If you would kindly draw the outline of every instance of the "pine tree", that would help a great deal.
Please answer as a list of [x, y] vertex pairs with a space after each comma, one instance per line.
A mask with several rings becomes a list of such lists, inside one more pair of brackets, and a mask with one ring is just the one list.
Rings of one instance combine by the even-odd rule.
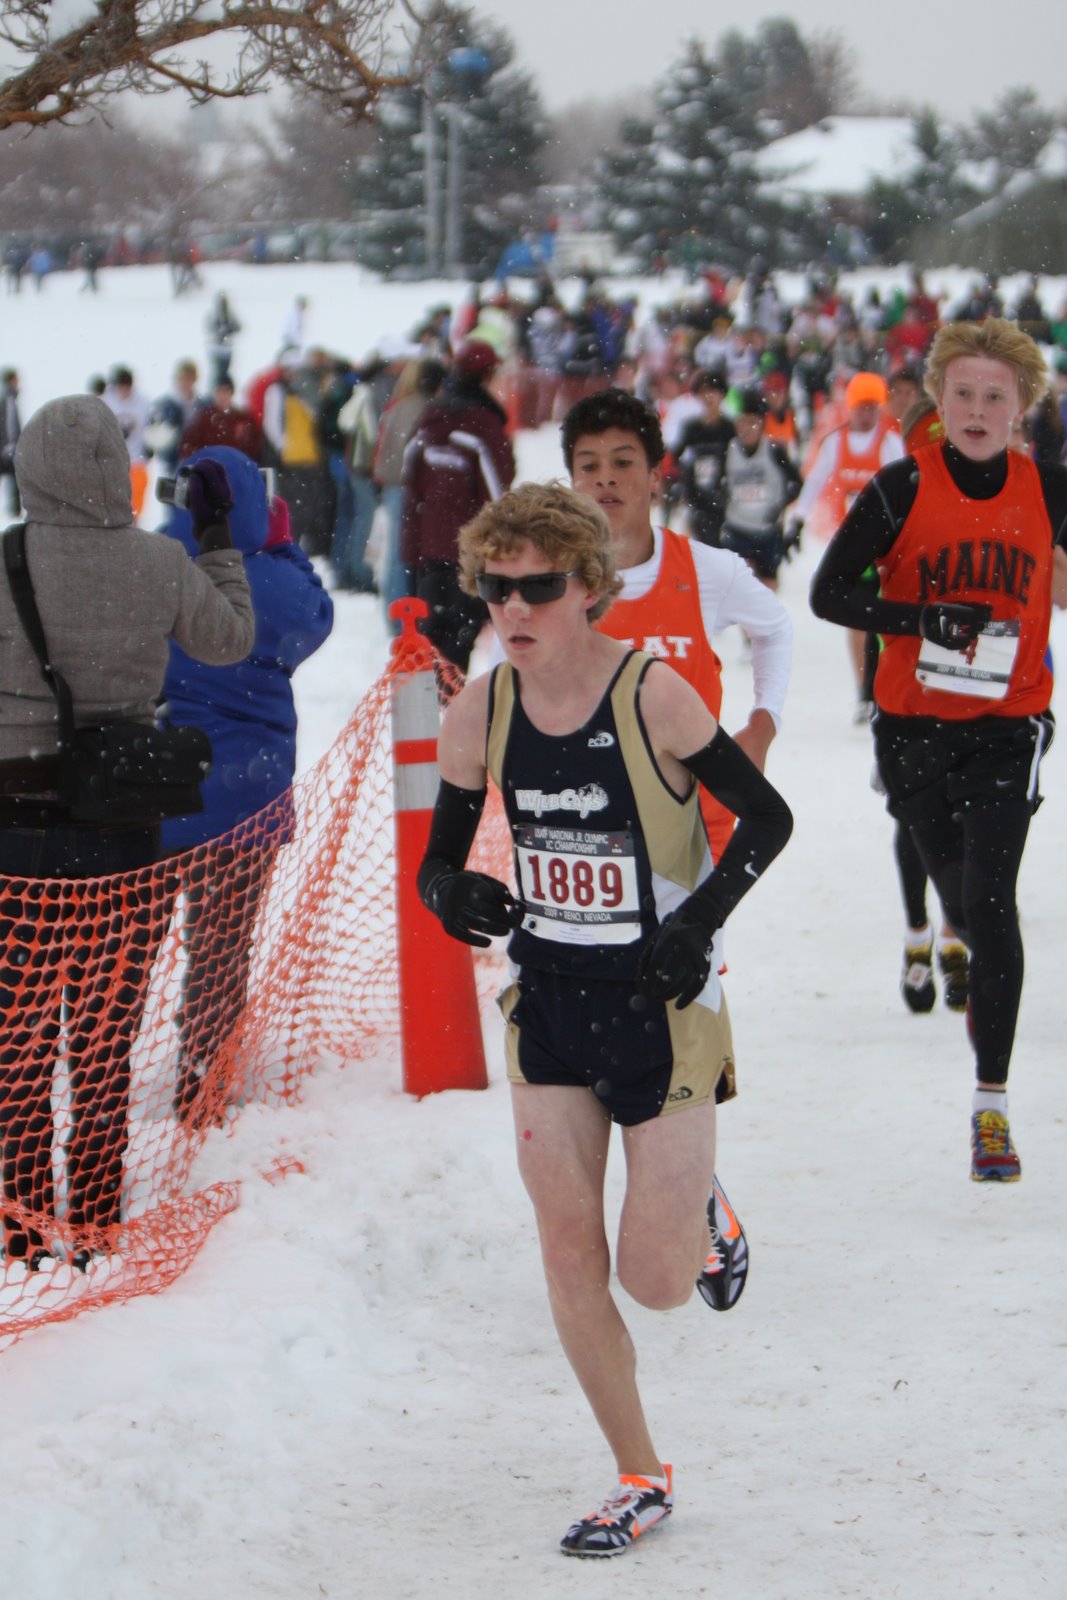
[[1005, 91], [990, 113], [978, 115], [963, 139], [967, 153], [973, 160], [993, 162], [996, 170], [995, 189], [1000, 190], [1016, 172], [1033, 172], [1055, 126], [1055, 119], [1040, 103], [1034, 89], [1016, 87]]
[[404, 268], [417, 271], [426, 269], [424, 208], [423, 115], [424, 96], [420, 90], [406, 89], [383, 94], [375, 113], [370, 151], [356, 163], [354, 185], [359, 221], [358, 259], [366, 266], [387, 275]]
[[794, 21], [783, 16], [764, 19], [750, 40], [735, 28], [722, 37], [716, 47], [716, 56], [724, 75], [746, 110], [773, 123], [777, 134], [786, 134], [804, 128], [845, 106], [834, 103], [834, 90], [822, 67], [827, 55], [825, 43], [805, 41]]
[[[373, 149], [358, 167], [359, 212], [364, 238], [361, 260], [383, 272], [403, 267], [429, 270], [426, 254], [426, 125], [431, 118], [438, 157], [438, 184], [446, 183], [449, 122], [458, 118], [461, 155], [460, 214], [464, 265], [474, 277], [491, 273], [505, 245], [524, 227], [530, 209], [527, 197], [541, 180], [539, 157], [548, 135], [548, 122], [530, 76], [511, 67], [515, 49], [507, 33], [462, 8], [439, 4], [434, 11], [433, 64], [422, 89], [383, 94], [376, 119]], [[458, 52], [478, 53], [484, 60], [484, 71], [472, 77], [457, 71]]]
[[615, 232], [621, 247], [636, 254], [645, 267], [666, 253], [669, 259], [697, 257], [733, 270], [746, 271], [755, 256], [774, 266], [781, 254], [782, 210], [764, 195], [753, 157], [766, 141], [754, 115], [747, 110], [715, 60], [694, 39], [656, 89], [652, 123], [632, 121], [624, 126], [622, 150], [603, 158], [598, 166], [598, 184], [607, 224]]
[[963, 213], [978, 197], [975, 190], [960, 176], [961, 144], [959, 137], [946, 130], [934, 109], [927, 107], [916, 116], [911, 136], [916, 159], [899, 182], [879, 178], [871, 183], [865, 195], [869, 219], [866, 232], [877, 257], [888, 260], [911, 256], [917, 230]]

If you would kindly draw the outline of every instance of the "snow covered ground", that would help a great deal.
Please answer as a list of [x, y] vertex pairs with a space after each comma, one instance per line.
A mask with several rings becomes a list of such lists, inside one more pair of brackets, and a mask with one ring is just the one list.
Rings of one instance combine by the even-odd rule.
[[[818, 552], [807, 548], [782, 585], [796, 628], [796, 662], [787, 723], [769, 768], [797, 814], [792, 844], [730, 923], [728, 984], [742, 1094], [721, 1116], [719, 1169], [746, 1222], [754, 1264], [743, 1302], [723, 1317], [694, 1302], [664, 1317], [624, 1305], [638, 1344], [646, 1405], [658, 1446], [675, 1465], [678, 1509], [666, 1529], [607, 1570], [559, 1558], [558, 1535], [608, 1487], [612, 1467], [558, 1348], [547, 1311], [529, 1207], [515, 1173], [497, 1022], [486, 1017], [489, 1091], [406, 1099], [397, 1058], [320, 1071], [297, 1109], [246, 1108], [231, 1135], [210, 1135], [196, 1180], [241, 1179], [242, 1206], [215, 1229], [194, 1267], [167, 1292], [32, 1334], [0, 1358], [0, 1593], [27, 1600], [317, 1600], [468, 1600], [476, 1594], [555, 1600], [579, 1594], [753, 1600], [947, 1600], [1066, 1594], [1063, 1155], [1065, 1138], [1062, 843], [1067, 827], [1067, 742], [1051, 751], [1020, 885], [1028, 968], [1012, 1085], [1012, 1119], [1025, 1169], [1021, 1184], [1000, 1190], [967, 1181], [970, 1064], [961, 1020], [945, 1011], [913, 1018], [897, 996], [902, 919], [882, 802], [869, 790], [870, 736], [853, 725], [845, 637], [810, 616], [805, 595]], [[106, 276], [98, 303], [69, 279], [0, 303], [0, 359], [24, 370], [27, 411], [115, 360], [129, 360], [150, 394], [163, 388], [174, 359], [197, 346], [212, 287], [227, 287], [247, 328], [237, 352], [240, 378], [269, 357], [293, 294], [311, 295], [312, 337], [358, 355], [384, 333], [401, 333], [447, 286], [381, 287], [329, 268], [221, 269], [195, 301], [172, 303], [162, 270]], [[325, 749], [387, 656], [377, 601], [339, 595], [336, 634], [296, 678], [304, 766]], [[727, 727], [743, 716], [750, 679], [737, 637], [724, 635]], [[522, 475], [543, 478], [560, 470], [552, 429], [519, 438]], [[304, 1168], [273, 1186], [260, 1175], [280, 1155]], [[1053, 649], [1067, 658], [1067, 622], [1056, 619]]]

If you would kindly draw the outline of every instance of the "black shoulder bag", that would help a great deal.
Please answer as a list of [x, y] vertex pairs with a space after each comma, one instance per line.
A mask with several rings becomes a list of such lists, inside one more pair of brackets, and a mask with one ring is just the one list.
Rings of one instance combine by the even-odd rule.
[[[59, 729], [59, 758], [44, 758], [39, 765], [49, 784], [55, 776], [59, 818], [83, 825], [149, 827], [168, 817], [203, 811], [200, 785], [212, 766], [209, 736], [197, 727], [162, 727], [131, 720], [117, 720], [90, 727], [75, 728], [71, 691], [64, 677], [52, 666], [26, 558], [26, 527], [21, 523], [3, 533], [4, 562], [17, 612], [57, 705]], [[31, 782], [28, 792], [40, 792]]]

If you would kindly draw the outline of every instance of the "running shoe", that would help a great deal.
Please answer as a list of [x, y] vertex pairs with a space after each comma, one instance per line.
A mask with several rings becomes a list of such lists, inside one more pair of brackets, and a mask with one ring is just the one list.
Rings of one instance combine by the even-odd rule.
[[938, 951], [937, 964], [943, 980], [943, 996], [945, 1005], [951, 1010], [961, 1012], [966, 1010], [969, 994], [969, 955], [966, 947], [960, 941], [942, 945]]
[[707, 1304], [717, 1311], [726, 1311], [734, 1306], [742, 1293], [747, 1279], [749, 1255], [745, 1233], [716, 1176], [707, 1209], [710, 1244], [708, 1256], [697, 1282], [697, 1288]]
[[1021, 1163], [1013, 1145], [1007, 1117], [996, 1111], [986, 1110], [975, 1113], [972, 1117], [971, 1150], [971, 1179], [980, 1182], [988, 1181], [1015, 1182], [1021, 1178]]
[[598, 1508], [571, 1526], [559, 1544], [561, 1551], [568, 1556], [602, 1558], [623, 1554], [636, 1539], [666, 1519], [673, 1509], [672, 1467], [664, 1463], [664, 1475], [658, 1478], [628, 1474], [620, 1476], [614, 1489]]
[[924, 1014], [933, 1011], [936, 997], [932, 970], [933, 952], [932, 939], [922, 944], [914, 945], [905, 944], [901, 988], [901, 992], [908, 1007], [913, 1013]]

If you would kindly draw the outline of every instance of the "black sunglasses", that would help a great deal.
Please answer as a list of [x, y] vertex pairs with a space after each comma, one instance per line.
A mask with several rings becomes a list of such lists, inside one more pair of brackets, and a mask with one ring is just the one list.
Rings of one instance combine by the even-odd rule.
[[477, 590], [481, 599], [491, 605], [503, 605], [513, 591], [517, 590], [524, 603], [531, 606], [543, 605], [560, 599], [565, 594], [568, 578], [579, 576], [577, 569], [566, 572], [551, 572], [531, 574], [517, 577], [485, 572], [478, 573], [476, 577]]

